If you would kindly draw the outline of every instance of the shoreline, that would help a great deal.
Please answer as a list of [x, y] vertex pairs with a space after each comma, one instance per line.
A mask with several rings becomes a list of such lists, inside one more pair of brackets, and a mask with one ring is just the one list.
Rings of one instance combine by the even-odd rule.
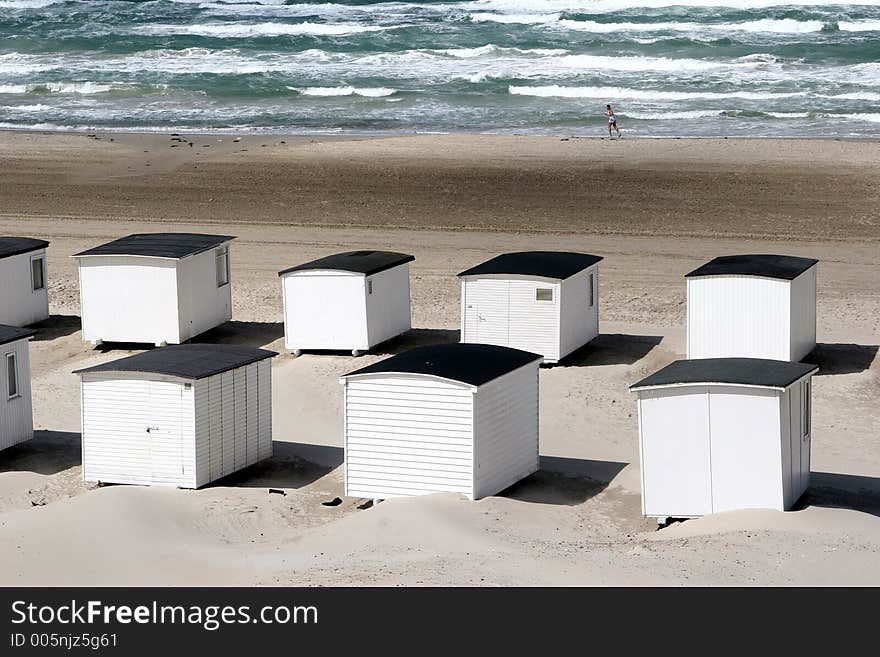
[[[287, 128], [277, 129], [265, 128], [222, 128], [213, 130], [184, 128], [157, 128], [153, 130], [142, 127], [128, 128], [64, 128], [10, 127], [0, 127], [0, 133], [79, 135], [99, 134], [116, 135], [167, 136], [174, 134], [208, 137], [212, 136], [287, 137], [291, 138], [354, 139], [412, 138], [452, 136], [479, 137], [515, 137], [555, 139], [560, 138], [583, 140], [617, 140], [603, 135], [584, 135], [569, 133], [491, 132], [453, 131], [407, 131], [393, 132], [371, 131], [363, 132], [353, 131], [323, 131], [297, 132]], [[834, 141], [880, 143], [880, 137], [840, 135], [835, 136], [797, 135], [684, 135], [650, 135], [624, 136], [623, 140], [663, 141], [686, 140], [709, 141], [760, 141], [764, 140], [799, 141]]]

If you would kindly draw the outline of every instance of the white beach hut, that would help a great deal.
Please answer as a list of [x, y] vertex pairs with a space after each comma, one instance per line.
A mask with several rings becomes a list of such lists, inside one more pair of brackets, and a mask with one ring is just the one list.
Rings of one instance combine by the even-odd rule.
[[735, 357], [764, 358], [789, 361], [799, 361], [813, 350], [816, 344], [816, 285], [817, 259], [781, 255], [751, 254], [718, 257], [687, 274], [687, 358], [712, 358]]
[[284, 310], [285, 346], [297, 355], [303, 350], [350, 350], [356, 355], [409, 330], [411, 326], [409, 263], [415, 259], [413, 255], [373, 250], [362, 250], [331, 255], [281, 271]]
[[538, 470], [538, 367], [543, 359], [537, 354], [492, 345], [444, 344], [418, 347], [343, 376], [344, 404], [345, 495], [378, 499], [441, 492], [459, 492], [474, 500], [494, 494]]
[[500, 255], [458, 274], [461, 281], [461, 342], [491, 344], [526, 350], [543, 355], [545, 363], [554, 363], [598, 336], [599, 301], [598, 290], [598, 266], [602, 257], [581, 253], [534, 251]]
[[98, 344], [105, 342], [128, 342], [160, 345], [181, 343], [231, 319], [232, 313], [229, 250], [230, 236], [178, 233], [155, 233], [130, 235], [77, 254], [79, 269], [83, 339]]
[[29, 354], [29, 339], [37, 332], [12, 326], [0, 325], [0, 355], [2, 355], [2, 384], [0, 384], [0, 450], [33, 438], [33, 422]]
[[43, 240], [20, 237], [0, 237], [0, 316], [0, 324], [20, 327], [47, 319], [49, 315], [47, 285], [46, 250], [49, 242]]
[[748, 508], [790, 509], [809, 485], [811, 428], [811, 376], [819, 369], [813, 365], [764, 359], [722, 358], [677, 361], [631, 386], [638, 399], [643, 514], [657, 519], [694, 517], [716, 512]]
[[183, 488], [197, 488], [255, 463], [272, 455], [271, 358], [275, 352], [239, 345], [211, 344], [188, 344], [164, 347], [77, 371], [81, 378], [83, 479], [87, 481], [115, 483], [177, 486]]

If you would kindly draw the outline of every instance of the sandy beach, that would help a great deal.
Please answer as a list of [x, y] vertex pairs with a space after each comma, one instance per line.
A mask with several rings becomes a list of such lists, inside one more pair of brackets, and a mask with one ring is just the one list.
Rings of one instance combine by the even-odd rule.
[[[357, 139], [242, 135], [55, 134], [0, 132], [0, 234], [47, 238], [50, 317], [30, 345], [36, 438], [0, 454], [0, 585], [629, 585], [880, 584], [880, 358], [880, 143], [869, 141], [750, 139], [659, 140], [457, 135]], [[502, 251], [535, 249], [583, 251], [602, 255], [600, 338], [540, 375], [542, 471], [501, 494], [475, 502], [451, 494], [392, 500], [361, 510], [364, 500], [347, 498], [338, 507], [321, 504], [342, 495], [342, 391], [337, 376], [414, 345], [458, 340], [459, 298], [457, 272]], [[232, 246], [233, 320], [196, 340], [251, 344], [282, 352], [273, 362], [274, 458], [197, 491], [87, 484], [81, 480], [79, 382], [72, 370], [135, 353], [125, 348], [95, 348], [81, 339], [77, 272], [70, 254], [131, 232], [212, 232], [239, 236]], [[626, 386], [684, 354], [685, 273], [715, 255], [752, 252], [784, 253], [819, 258], [817, 349], [808, 359], [822, 367], [813, 384], [812, 486], [794, 512], [740, 511], [675, 524], [662, 530], [640, 513], [636, 407]], [[284, 354], [279, 270], [330, 252], [373, 247], [412, 253], [413, 331], [363, 356]]]

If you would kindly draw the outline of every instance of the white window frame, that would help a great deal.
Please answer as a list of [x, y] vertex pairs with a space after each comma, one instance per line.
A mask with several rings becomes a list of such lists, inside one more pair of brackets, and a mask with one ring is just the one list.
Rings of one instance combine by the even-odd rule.
[[[32, 287], [32, 292], [38, 292], [46, 289], [46, 279], [45, 254], [33, 256], [30, 259], [30, 271]], [[41, 277], [41, 287], [36, 287], [36, 283], [34, 277], [34, 264], [36, 261], [40, 261]]]
[[[535, 301], [538, 302], [545, 303], [549, 302], [552, 303], [554, 299], [554, 290], [552, 287], [548, 288], [540, 287], [535, 287]], [[542, 299], [539, 295], [543, 292], [550, 292], [550, 299]]]
[[[9, 352], [5, 354], [6, 373], [5, 371], [7, 390], [7, 401], [21, 396], [20, 389], [19, 371], [17, 365], [17, 354], [14, 352]], [[8, 388], [10, 380], [14, 382], [14, 393]], [[14, 377], [9, 376], [12, 373]], [[9, 367], [11, 363], [12, 368]]]
[[[230, 261], [228, 244], [215, 249], [215, 258], [216, 280], [218, 288], [229, 285], [231, 279], [230, 270]], [[223, 265], [225, 272], [225, 280], [221, 280], [221, 274], [220, 263], [222, 257]]]

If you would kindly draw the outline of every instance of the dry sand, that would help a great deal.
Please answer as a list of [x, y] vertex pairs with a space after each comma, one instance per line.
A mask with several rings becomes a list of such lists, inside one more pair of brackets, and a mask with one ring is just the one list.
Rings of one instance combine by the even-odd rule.
[[[49, 238], [50, 318], [31, 346], [36, 439], [0, 453], [0, 584], [301, 584], [527, 584], [880, 584], [880, 420], [877, 346], [880, 341], [880, 146], [873, 142], [754, 140], [602, 140], [464, 136], [367, 139], [233, 136], [67, 135], [0, 133], [0, 233]], [[132, 353], [125, 349], [94, 349], [80, 339], [77, 276], [70, 253], [132, 231], [218, 231], [239, 236], [232, 249], [234, 320], [198, 339], [244, 343], [283, 351], [279, 269], [335, 250], [377, 247], [413, 253], [413, 332], [358, 359], [342, 355], [280, 356], [274, 360], [274, 458], [198, 491], [85, 484], [80, 469], [78, 367]], [[456, 340], [459, 317], [457, 271], [501, 251], [564, 248], [602, 254], [600, 338], [558, 366], [541, 370], [541, 472], [495, 497], [473, 502], [449, 494], [387, 501], [367, 510], [354, 498], [332, 508], [320, 504], [342, 494], [341, 390], [338, 375], [415, 344]], [[626, 385], [684, 354], [684, 273], [708, 258], [722, 253], [764, 251], [820, 257], [817, 361], [824, 369], [814, 381], [813, 486], [794, 512], [749, 511], [720, 514], [658, 530], [640, 515], [636, 407]]]

